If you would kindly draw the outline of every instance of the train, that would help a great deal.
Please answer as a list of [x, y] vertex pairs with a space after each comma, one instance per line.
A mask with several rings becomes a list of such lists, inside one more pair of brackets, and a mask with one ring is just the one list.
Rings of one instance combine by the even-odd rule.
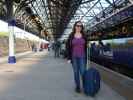
[[[124, 9], [119, 11], [118, 13], [114, 14], [108, 18], [100, 22], [94, 26], [92, 28], [88, 33], [89, 34], [88, 39], [90, 46], [88, 50], [90, 50], [89, 57], [90, 55], [91, 60], [102, 65], [107, 67], [111, 69], [126, 75], [132, 78], [133, 78], [133, 10], [133, 5], [129, 6]], [[115, 20], [112, 20], [113, 19]]]

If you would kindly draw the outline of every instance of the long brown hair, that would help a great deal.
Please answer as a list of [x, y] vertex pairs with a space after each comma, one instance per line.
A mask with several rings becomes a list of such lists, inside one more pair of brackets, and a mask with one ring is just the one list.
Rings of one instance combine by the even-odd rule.
[[82, 28], [80, 33], [84, 36], [84, 27], [81, 21], [76, 21], [74, 25], [73, 26], [72, 33], [70, 34], [74, 35], [76, 33], [76, 29], [75, 28], [77, 24], [77, 23], [81, 23], [82, 24], [81, 27]]

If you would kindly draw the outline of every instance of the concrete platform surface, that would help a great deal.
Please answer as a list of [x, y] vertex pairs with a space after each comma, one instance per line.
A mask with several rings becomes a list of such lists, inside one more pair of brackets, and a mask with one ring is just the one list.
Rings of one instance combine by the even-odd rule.
[[16, 64], [8, 64], [6, 63], [0, 64], [0, 100], [125, 100], [125, 98], [121, 96], [117, 93], [114, 91], [108, 86], [102, 82], [101, 89], [95, 98], [89, 97], [90, 96], [85, 96], [83, 93], [79, 94], [75, 93], [74, 88], [73, 74], [71, 65], [67, 63], [67, 61], [60, 58], [54, 58], [52, 54], [44, 52], [39, 52], [41, 53], [31, 53], [22, 57], [24, 58], [19, 59]]

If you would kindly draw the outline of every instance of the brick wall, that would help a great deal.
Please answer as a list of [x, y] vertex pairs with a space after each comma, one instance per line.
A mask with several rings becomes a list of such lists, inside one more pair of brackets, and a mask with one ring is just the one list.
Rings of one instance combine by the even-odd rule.
[[[31, 50], [31, 46], [32, 42], [30, 41], [19, 39], [15, 39], [15, 53], [18, 53], [27, 51]], [[8, 41], [8, 37], [0, 37], [0, 56], [8, 56], [9, 45]]]

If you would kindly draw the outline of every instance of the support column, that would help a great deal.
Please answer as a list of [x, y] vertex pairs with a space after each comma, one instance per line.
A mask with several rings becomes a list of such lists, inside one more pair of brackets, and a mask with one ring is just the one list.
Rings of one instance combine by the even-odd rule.
[[7, 9], [7, 13], [6, 17], [8, 22], [8, 26], [9, 38], [9, 52], [8, 63], [13, 63], [11, 64], [16, 63], [16, 60], [14, 52], [14, 29], [15, 23], [14, 16], [13, 12], [14, 14], [13, 5], [14, 0], [5, 0], [6, 7]]
[[8, 24], [9, 32], [9, 54], [8, 63], [16, 63], [16, 60], [14, 52], [14, 32], [15, 20], [11, 20], [11, 22], [10, 20]]

